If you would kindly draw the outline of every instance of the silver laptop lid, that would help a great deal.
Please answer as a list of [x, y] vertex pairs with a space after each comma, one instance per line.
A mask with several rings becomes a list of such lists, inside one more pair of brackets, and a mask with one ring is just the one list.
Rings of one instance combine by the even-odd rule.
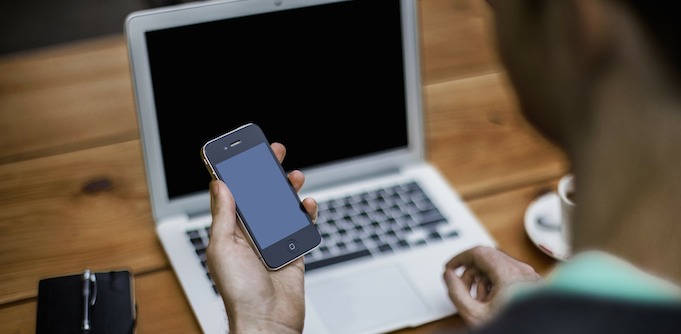
[[125, 26], [148, 185], [154, 217], [157, 222], [171, 216], [204, 212], [208, 210], [207, 186], [210, 178], [200, 158], [199, 148], [208, 140], [247, 122], [255, 122], [261, 126], [270, 140], [284, 143], [289, 150], [283, 166], [286, 170], [301, 169], [306, 173], [306, 190], [367, 175], [379, 174], [424, 159], [424, 150], [419, 51], [416, 4], [414, 0], [294, 0], [246, 0], [242, 1], [205, 1], [132, 13], [126, 20]]

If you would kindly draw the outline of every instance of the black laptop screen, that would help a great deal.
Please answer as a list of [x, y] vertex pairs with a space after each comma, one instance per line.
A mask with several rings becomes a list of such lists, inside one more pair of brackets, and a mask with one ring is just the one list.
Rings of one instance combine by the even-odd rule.
[[261, 126], [270, 141], [279, 141], [287, 146], [284, 168], [289, 171], [407, 146], [406, 104], [399, 1], [356, 0], [217, 21], [148, 32], [146, 37], [168, 194], [170, 199], [206, 190], [210, 178], [200, 158], [200, 149], [205, 142], [244, 123], [253, 122]]

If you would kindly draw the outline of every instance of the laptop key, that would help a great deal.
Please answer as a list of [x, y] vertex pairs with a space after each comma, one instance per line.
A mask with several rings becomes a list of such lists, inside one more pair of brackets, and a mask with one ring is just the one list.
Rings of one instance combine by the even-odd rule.
[[442, 223], [446, 223], [446, 218], [436, 209], [434, 209], [429, 211], [421, 213], [418, 216], [419, 225], [423, 227], [433, 227]]
[[308, 263], [306, 260], [305, 266], [305, 270], [309, 271], [320, 268], [326, 266], [336, 264], [343, 262], [352, 260], [368, 256], [371, 256], [371, 254], [367, 249], [362, 250], [333, 257], [328, 258]]

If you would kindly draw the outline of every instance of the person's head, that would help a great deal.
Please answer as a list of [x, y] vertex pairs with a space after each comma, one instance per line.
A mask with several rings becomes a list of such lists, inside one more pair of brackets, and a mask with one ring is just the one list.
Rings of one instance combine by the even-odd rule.
[[[647, 80], [653, 77], [644, 78], [651, 72], [656, 72], [654, 81], [664, 81], [664, 87], [678, 87], [681, 76], [681, 17], [677, 17], [681, 2], [674, 0], [487, 0], [495, 13], [498, 49], [516, 90], [525, 116], [542, 133], [570, 152], [575, 137], [587, 132], [599, 103], [604, 93], [605, 80], [613, 80], [617, 71], [642, 72], [641, 80]], [[612, 94], [624, 95], [627, 89], [635, 89], [630, 86]]]

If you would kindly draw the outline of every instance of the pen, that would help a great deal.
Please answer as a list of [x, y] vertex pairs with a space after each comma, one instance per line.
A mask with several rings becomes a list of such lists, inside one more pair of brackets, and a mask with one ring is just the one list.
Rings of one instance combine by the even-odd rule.
[[[92, 292], [91, 289], [91, 284], [96, 283], [96, 279], [94, 273], [92, 273], [90, 269], [86, 269], [83, 274], [83, 291], [84, 311], [83, 318], [82, 329], [85, 333], [89, 332], [91, 328], [90, 323], [90, 306], [94, 304], [94, 299], [95, 297], [91, 299]], [[94, 288], [96, 289], [96, 284]], [[94, 293], [96, 296], [96, 291]]]

